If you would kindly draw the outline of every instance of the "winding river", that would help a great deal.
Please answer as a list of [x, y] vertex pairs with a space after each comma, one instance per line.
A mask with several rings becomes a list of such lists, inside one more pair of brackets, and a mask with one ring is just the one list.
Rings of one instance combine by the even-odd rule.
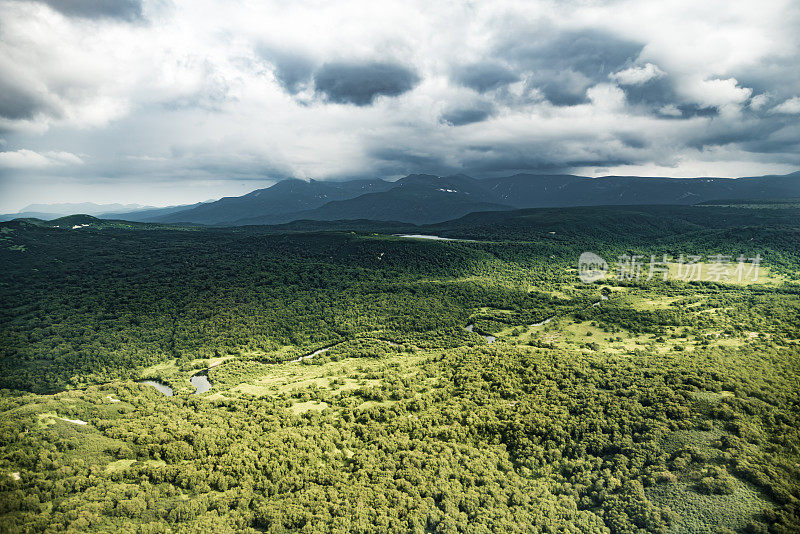
[[[207, 371], [203, 371], [190, 377], [190, 382], [195, 388], [194, 395], [208, 392], [212, 387], [207, 375]], [[141, 383], [154, 387], [165, 396], [173, 396], [173, 392], [172, 388], [160, 382], [152, 380], [144, 380]], [[332, 345], [317, 350], [309, 354], [291, 360], [287, 363], [298, 363], [304, 360], [309, 359], [326, 352], [336, 345]], [[397, 235], [401, 237], [446, 240], [451, 240], [453, 239], [443, 238], [436, 236], [414, 235]], [[547, 324], [558, 316], [555, 315], [533, 324], [529, 327], [542, 326]], [[490, 344], [496, 341], [496, 336], [486, 335], [483, 338]], [[598, 306], [602, 300], [608, 300], [607, 295], [601, 294], [599, 300], [590, 306]], [[467, 331], [474, 332], [474, 324], [471, 323], [462, 328]]]
[[[212, 386], [207, 374], [207, 370], [198, 373], [190, 377], [190, 383], [196, 388], [192, 394], [196, 395], [205, 393], [211, 390]], [[145, 380], [140, 382], [142, 383], [154, 387], [165, 396], [173, 396], [173, 389], [169, 386], [163, 383], [153, 380]], [[331, 349], [334, 345], [314, 351], [311, 353], [289, 361], [288, 363], [297, 363], [324, 353]]]
[[[208, 392], [212, 387], [207, 375], [207, 370], [191, 376], [190, 379], [191, 384], [195, 387], [195, 395]], [[172, 388], [160, 382], [152, 380], [144, 380], [141, 383], [154, 387], [165, 396], [173, 396], [173, 392]], [[309, 359], [324, 353], [331, 349], [334, 345], [316, 350], [309, 354], [291, 360], [287, 363], [298, 363], [304, 360]], [[413, 235], [397, 235], [400, 237], [446, 240], [453, 240], [446, 238], [441, 238], [437, 236]], [[558, 316], [555, 315], [533, 324], [529, 327], [542, 326], [549, 323]], [[490, 344], [496, 341], [496, 336], [486, 335], [483, 338]], [[608, 300], [607, 295], [601, 294], [599, 300], [590, 306], [598, 306], [602, 300]], [[474, 324], [470, 323], [462, 328], [467, 331], [474, 332]]]
[[[557, 315], [553, 315], [539, 322], [527, 326], [531, 327], [535, 327], [542, 326], [549, 323], [558, 316]], [[600, 299], [592, 304], [590, 305], [593, 307], [599, 306], [601, 302], [609, 299], [605, 294], [601, 294]], [[462, 328], [467, 331], [472, 332], [474, 331], [474, 325], [475, 324], [471, 323]], [[493, 336], [483, 336], [487, 341], [487, 343], [493, 343], [497, 338]]]
[[455, 241], [456, 239], [442, 237], [433, 235], [417, 234], [394, 234], [395, 237], [409, 238], [418, 239], [436, 240], [445, 241]]
[[[194, 394], [201, 394], [211, 390], [212, 385], [204, 371], [190, 377], [190, 382], [195, 388]], [[140, 383], [154, 387], [165, 396], [173, 396], [174, 393], [171, 387], [161, 382], [153, 380], [145, 380]]]
[[[493, 343], [496, 339], [496, 337], [494, 336], [488, 335], [490, 336], [483, 336], [489, 344]], [[464, 327], [463, 327], [465, 331], [473, 332], [474, 330], [474, 325], [475, 324], [471, 323]]]
[[297, 358], [289, 361], [289, 363], [297, 363], [303, 360], [312, 358], [316, 356], [324, 353], [334, 347], [330, 346], [318, 350], [306, 355]]

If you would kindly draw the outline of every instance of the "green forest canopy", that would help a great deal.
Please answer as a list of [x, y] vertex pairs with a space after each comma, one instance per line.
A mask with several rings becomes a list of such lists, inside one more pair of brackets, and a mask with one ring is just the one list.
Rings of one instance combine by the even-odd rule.
[[[800, 239], [792, 209], [746, 208], [748, 227], [731, 224], [737, 208], [661, 208], [652, 212], [610, 208], [563, 210], [561, 218], [541, 210], [480, 215], [420, 230], [474, 241], [437, 242], [405, 239], [343, 223], [293, 230], [264, 227], [212, 229], [97, 223], [73, 231], [25, 221], [0, 224], [0, 336], [0, 410], [0, 525], [6, 531], [277, 532], [797, 532], [800, 528], [800, 348]], [[608, 280], [583, 285], [576, 277], [577, 257], [586, 249], [611, 259], [623, 254], [693, 253], [763, 255], [766, 275], [756, 283]], [[194, 396], [187, 378], [210, 366], [211, 392]], [[177, 395], [169, 398], [136, 381], [151, 377], [172, 385]], [[289, 361], [323, 348], [328, 350], [300, 363]]]

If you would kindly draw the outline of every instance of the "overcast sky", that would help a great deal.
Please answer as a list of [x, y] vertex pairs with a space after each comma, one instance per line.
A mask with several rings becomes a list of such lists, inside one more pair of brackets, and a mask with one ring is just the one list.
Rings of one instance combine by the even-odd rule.
[[792, 172], [800, 169], [800, 3], [795, 0], [507, 2], [264, 1], [154, 0], [0, 0], [0, 212], [13, 212], [32, 202], [96, 201], [168, 205], [244, 193], [286, 177], [336, 179], [367, 176], [393, 178], [416, 172], [497, 176], [526, 171], [676, 176], [736, 176]]

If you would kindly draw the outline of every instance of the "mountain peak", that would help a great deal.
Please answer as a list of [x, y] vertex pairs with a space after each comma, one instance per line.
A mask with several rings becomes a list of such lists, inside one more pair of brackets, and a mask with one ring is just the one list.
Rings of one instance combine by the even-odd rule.
[[427, 174], [410, 174], [398, 180], [394, 183], [400, 184], [417, 183], [431, 183], [436, 180], [440, 178], [439, 176]]

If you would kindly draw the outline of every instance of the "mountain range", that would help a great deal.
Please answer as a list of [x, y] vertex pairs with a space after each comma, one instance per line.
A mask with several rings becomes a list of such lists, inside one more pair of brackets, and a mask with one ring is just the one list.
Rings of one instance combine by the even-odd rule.
[[226, 197], [219, 200], [183, 206], [139, 209], [128, 212], [107, 212], [97, 216], [138, 222], [183, 223], [210, 225], [251, 225], [278, 224], [301, 220], [322, 221], [366, 219], [378, 221], [395, 221], [416, 224], [431, 224], [455, 219], [474, 212], [499, 211], [527, 208], [614, 205], [689, 205], [718, 200], [742, 200], [800, 198], [800, 171], [786, 175], [772, 175], [737, 178], [676, 178], [625, 176], [609, 176], [594, 178], [571, 175], [543, 175], [521, 174], [499, 178], [477, 179], [461, 174], [445, 177], [423, 174], [413, 174], [392, 182], [376, 179], [333, 182], [327, 181], [288, 179], [239, 197]]
[[50, 220], [73, 214], [82, 214], [94, 216], [101, 218], [117, 218], [121, 215], [128, 216], [134, 215], [138, 218], [153, 216], [162, 216], [174, 212], [188, 209], [198, 206], [203, 203], [165, 207], [146, 206], [138, 204], [99, 204], [88, 202], [77, 203], [30, 204], [15, 214], [0, 214], [0, 222], [20, 218], [35, 218], [45, 220]]

